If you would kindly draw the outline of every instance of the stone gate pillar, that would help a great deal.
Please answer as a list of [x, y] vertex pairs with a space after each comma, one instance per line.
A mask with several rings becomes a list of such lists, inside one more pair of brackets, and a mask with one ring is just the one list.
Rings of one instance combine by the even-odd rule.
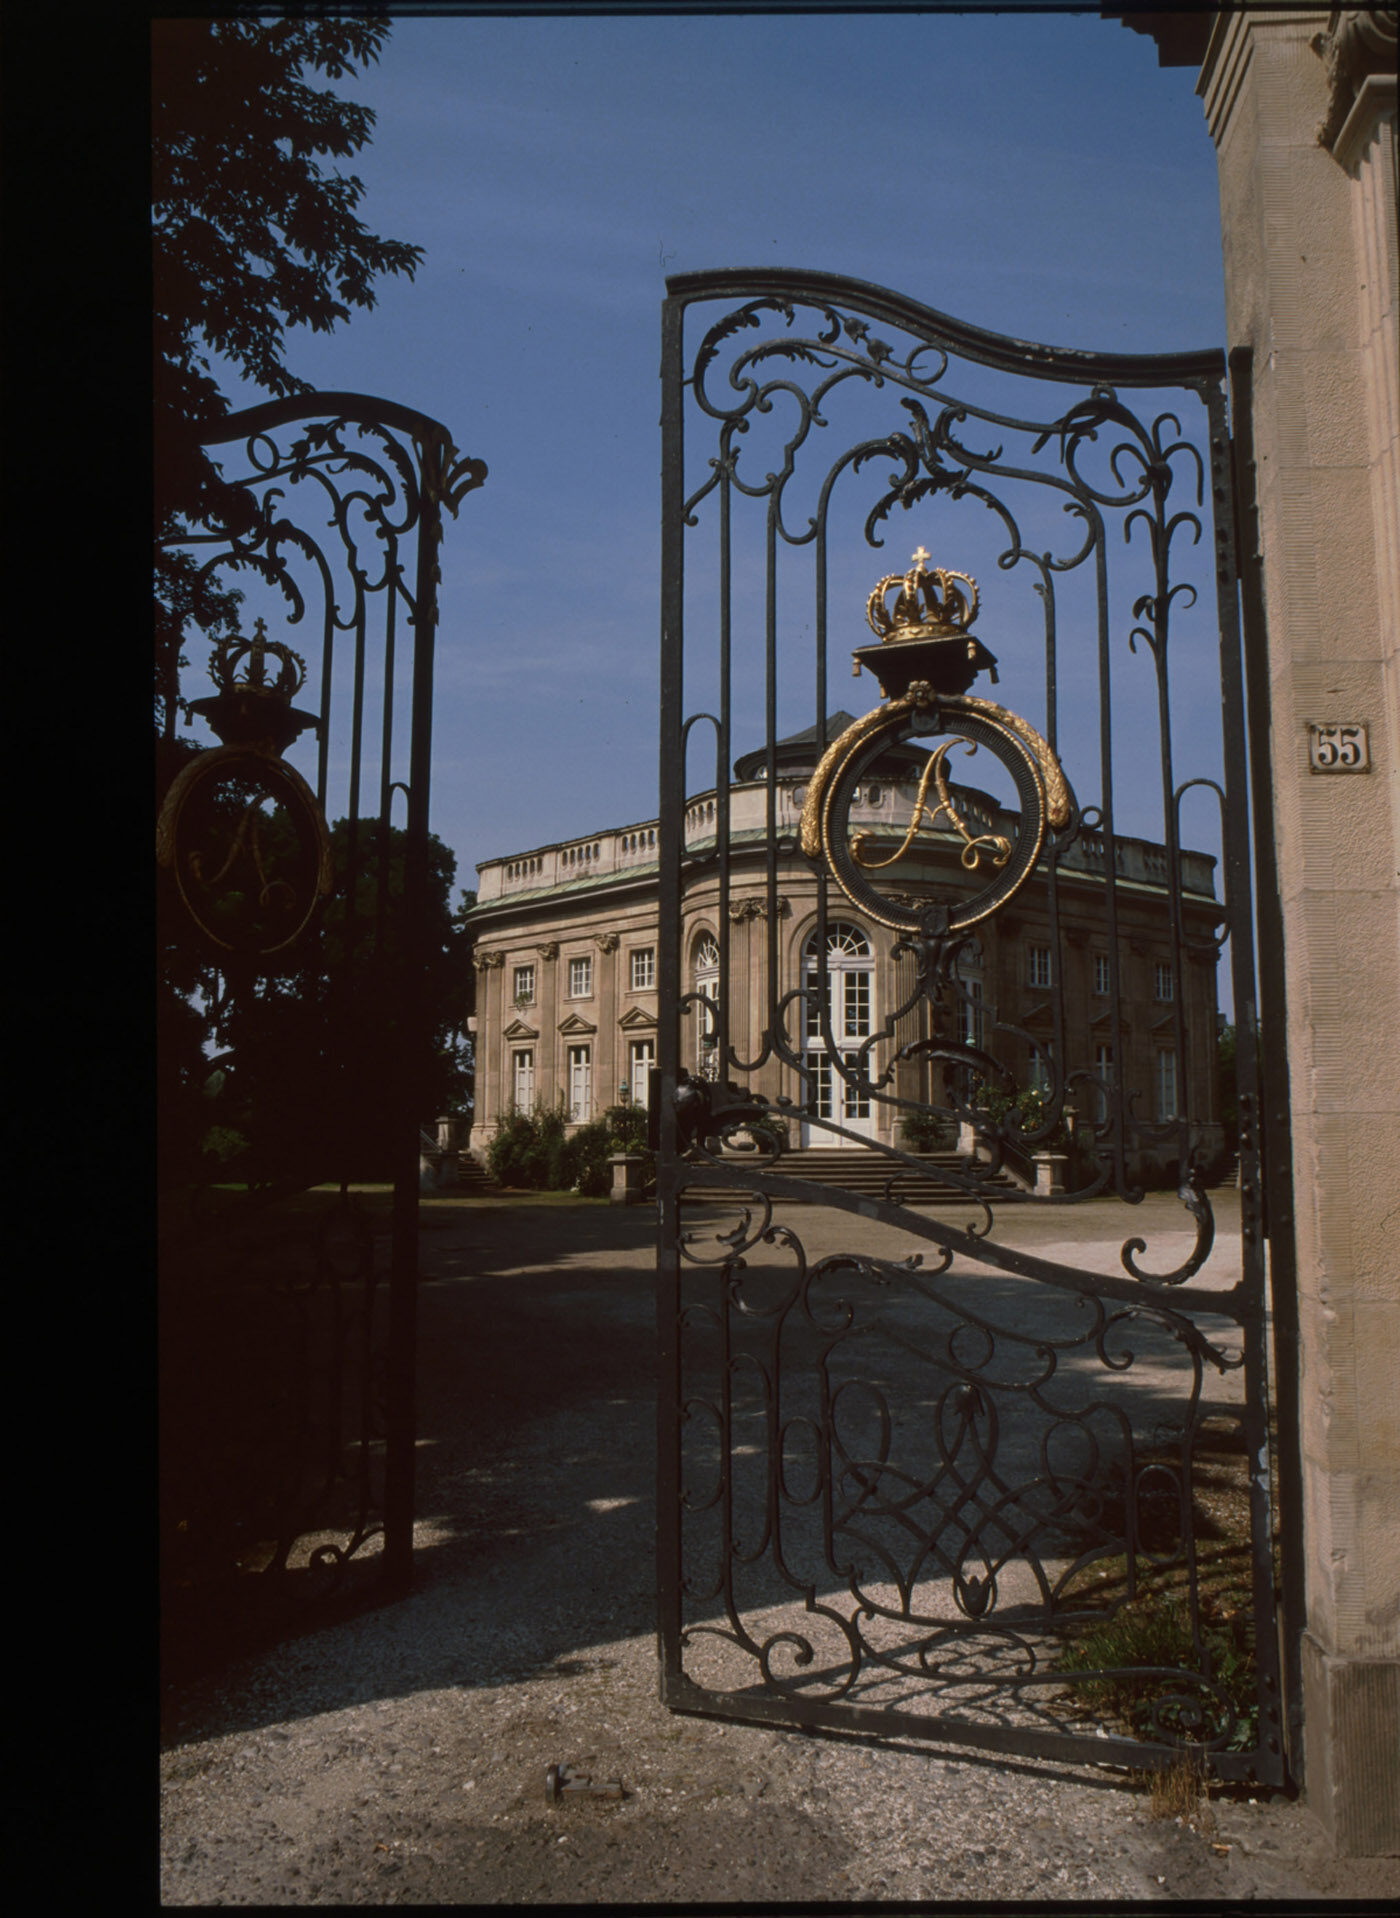
[[1250, 348], [1267, 709], [1282, 929], [1297, 1274], [1305, 1629], [1301, 1651], [1305, 1794], [1343, 1854], [1400, 1853], [1400, 1089], [1400, 748], [1396, 277], [1395, 10], [1271, 10], [1216, 15], [1197, 82], [1218, 156], [1230, 348]]

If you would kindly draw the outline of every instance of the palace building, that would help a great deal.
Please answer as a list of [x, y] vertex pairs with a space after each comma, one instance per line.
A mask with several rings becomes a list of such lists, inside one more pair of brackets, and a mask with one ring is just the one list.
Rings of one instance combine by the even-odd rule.
[[[1214, 858], [1201, 852], [1181, 852], [1181, 936], [1174, 959], [1168, 899], [1168, 856], [1162, 845], [1122, 836], [1115, 842], [1118, 1018], [1114, 1024], [1109, 901], [1103, 836], [1085, 829], [1060, 857], [1054, 906], [1044, 860], [1008, 908], [985, 920], [957, 959], [958, 990], [935, 1015], [922, 999], [869, 1054], [900, 1102], [945, 1098], [939, 1066], [899, 1054], [939, 1022], [942, 1035], [990, 1052], [1023, 1085], [1049, 1084], [1060, 1046], [1070, 1105], [1091, 1125], [1117, 1086], [1134, 1121], [1164, 1128], [1155, 1171], [1175, 1176], [1181, 1118], [1206, 1165], [1219, 1165], [1222, 1149], [1215, 1067], [1217, 1036]], [[658, 824], [653, 820], [487, 861], [478, 867], [475, 1121], [469, 1147], [481, 1159], [502, 1113], [562, 1104], [570, 1125], [584, 1124], [618, 1102], [645, 1103], [658, 1048]], [[864, 1095], [832, 1069], [823, 1032], [858, 1048], [911, 996], [913, 956], [895, 951], [898, 937], [828, 889], [825, 967], [817, 967], [818, 870], [796, 847], [800, 817], [820, 751], [813, 728], [778, 743], [776, 758], [778, 845], [776, 904], [769, 890], [765, 754], [740, 757], [729, 792], [731, 863], [727, 906], [729, 1043], [743, 1060], [760, 1054], [770, 951], [776, 947], [778, 997], [795, 992], [786, 1035], [809, 1075], [771, 1056], [753, 1072], [726, 1071], [768, 1098], [808, 1105], [789, 1125], [789, 1149], [867, 1140], [901, 1146], [899, 1107]], [[913, 898], [965, 885], [965, 841], [943, 816], [910, 837], [924, 752], [896, 745], [879, 759], [857, 794], [851, 816], [880, 845], [909, 845], [900, 880]], [[715, 851], [716, 794], [697, 794], [687, 805], [683, 943], [686, 989], [718, 1001], [722, 942]], [[951, 794], [964, 826], [990, 838], [1016, 824], [991, 795], [961, 784]], [[686, 1014], [682, 1062], [696, 1077], [718, 1076], [711, 1014], [695, 1005]], [[827, 719], [828, 740], [853, 723], [846, 712]], [[818, 974], [824, 975], [830, 1021], [820, 1019]]]

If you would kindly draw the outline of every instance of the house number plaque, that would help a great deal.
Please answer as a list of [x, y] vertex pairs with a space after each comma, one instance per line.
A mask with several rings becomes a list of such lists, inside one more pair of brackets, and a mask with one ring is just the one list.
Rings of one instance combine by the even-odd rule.
[[1362, 723], [1331, 723], [1309, 722], [1309, 757], [1311, 770], [1315, 773], [1365, 772], [1370, 770], [1368, 728]]

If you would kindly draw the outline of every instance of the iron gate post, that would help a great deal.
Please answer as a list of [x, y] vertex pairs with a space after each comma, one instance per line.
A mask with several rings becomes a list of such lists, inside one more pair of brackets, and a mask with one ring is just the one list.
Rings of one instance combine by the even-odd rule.
[[[1235, 506], [1254, 836], [1258, 937], [1259, 1035], [1283, 1035], [1287, 1030], [1284, 972], [1285, 946], [1276, 852], [1267, 648], [1258, 525], [1253, 417], [1253, 353], [1248, 346], [1232, 348], [1228, 356], [1233, 432]], [[1262, 1231], [1269, 1245], [1269, 1279], [1273, 1337], [1273, 1395], [1277, 1416], [1276, 1450], [1279, 1512], [1301, 1516], [1303, 1505], [1299, 1387], [1299, 1301], [1293, 1195], [1294, 1177], [1287, 1056], [1281, 1044], [1258, 1045]], [[1278, 1616], [1286, 1751], [1290, 1775], [1296, 1786], [1304, 1787], [1301, 1648], [1305, 1619], [1303, 1524], [1283, 1522], [1278, 1527], [1280, 1579]]]
[[658, 1640], [662, 1697], [669, 1702], [678, 1697], [681, 1682], [679, 1421], [682, 1417], [679, 1336], [678, 1188], [666, 1172], [676, 1161], [676, 1099], [679, 1064], [679, 1005], [665, 983], [678, 977], [681, 960], [681, 871], [684, 781], [674, 779], [673, 770], [684, 758], [685, 736], [682, 724], [684, 564], [683, 546], [682, 305], [668, 300], [663, 309], [661, 657], [659, 768], [659, 896], [658, 963], [661, 991], [657, 1067], [650, 1090], [649, 1124], [654, 1128], [658, 1170], [657, 1327], [657, 1548]]

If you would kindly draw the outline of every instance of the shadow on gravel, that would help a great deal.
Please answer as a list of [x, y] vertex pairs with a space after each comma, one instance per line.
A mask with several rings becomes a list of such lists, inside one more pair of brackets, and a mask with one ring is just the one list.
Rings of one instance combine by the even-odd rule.
[[[291, 1687], [260, 1686], [224, 1703], [241, 1729], [423, 1690], [498, 1686], [549, 1671], [609, 1682], [600, 1650], [654, 1629], [655, 1378], [654, 1217], [651, 1210], [517, 1204], [425, 1207], [420, 1305], [416, 1587], [408, 1597], [351, 1611], [283, 1640], [270, 1661]], [[1166, 1334], [1138, 1323], [1134, 1337], [1142, 1363], [1111, 1384], [1132, 1403], [1132, 1423], [1145, 1430], [1180, 1407], [1180, 1379], [1163, 1389], [1183, 1356]], [[956, 1282], [980, 1315], [1033, 1320], [1052, 1307], [1031, 1283], [984, 1271]], [[929, 1428], [946, 1377], [904, 1348], [891, 1376], [904, 1422]], [[175, 1734], [200, 1720], [203, 1684], [167, 1692], [167, 1727]], [[1064, 1356], [1073, 1389], [1091, 1391], [1102, 1366], [1082, 1349]], [[783, 1270], [757, 1251], [745, 1285], [783, 1284]], [[918, 1330], [907, 1305], [887, 1295], [882, 1308], [917, 1347]], [[735, 1460], [736, 1509], [743, 1513], [746, 1461]], [[688, 1610], [691, 1623], [721, 1615], [714, 1600]], [[751, 1603], [773, 1599], [759, 1566]], [[812, 1568], [822, 1589], [833, 1582], [814, 1558]], [[205, 1676], [217, 1683], [217, 1663], [205, 1661]]]
[[280, 1631], [258, 1619], [245, 1594], [239, 1630], [212, 1613], [181, 1645], [166, 1647], [165, 1718], [173, 1736], [203, 1716], [202, 1702], [234, 1658], [263, 1654], [290, 1681], [315, 1670], [315, 1685], [271, 1698], [265, 1685], [225, 1703], [239, 1729], [427, 1688], [501, 1684], [654, 1626], [653, 1525], [655, 1429], [654, 1217], [650, 1210], [480, 1205], [432, 1208], [426, 1216], [421, 1258], [415, 1578], [412, 1594], [385, 1602], [371, 1587]]

